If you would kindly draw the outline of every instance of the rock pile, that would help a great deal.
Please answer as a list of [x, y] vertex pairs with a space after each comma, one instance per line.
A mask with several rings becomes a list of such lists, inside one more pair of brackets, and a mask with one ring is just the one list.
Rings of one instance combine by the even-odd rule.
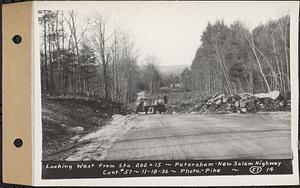
[[199, 112], [204, 114], [221, 113], [233, 112], [234, 113], [254, 113], [258, 111], [277, 111], [286, 110], [290, 109], [290, 100], [285, 100], [283, 96], [281, 95], [279, 91], [272, 91], [274, 92], [255, 94], [253, 95], [249, 93], [244, 93], [236, 95], [226, 96], [223, 94], [217, 94], [210, 98], [201, 108]]

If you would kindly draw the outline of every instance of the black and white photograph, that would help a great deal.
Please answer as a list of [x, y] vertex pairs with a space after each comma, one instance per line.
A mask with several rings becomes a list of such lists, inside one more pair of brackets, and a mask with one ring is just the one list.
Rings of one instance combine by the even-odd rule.
[[[292, 160], [294, 152], [292, 148], [291, 103], [292, 89], [291, 64], [296, 62], [291, 62], [290, 24], [290, 4], [267, 2], [261, 4], [257, 2], [138, 2], [98, 2], [99, 6], [87, 8], [70, 7], [37, 10], [39, 47], [36, 52], [39, 53], [42, 131], [42, 150], [43, 178], [53, 180], [51, 169], [74, 169], [76, 164], [77, 168], [92, 168], [96, 165], [114, 169], [119, 166], [117, 170], [103, 171], [99, 177], [110, 175], [117, 177], [139, 176], [224, 175], [293, 174]], [[222, 172], [221, 166], [231, 166], [229, 172]], [[81, 176], [95, 178], [99, 175], [88, 175], [82, 172]], [[135, 170], [125, 172], [126, 168], [134, 165]], [[158, 167], [157, 172], [152, 171], [154, 167]], [[170, 167], [160, 170], [161, 166]]]

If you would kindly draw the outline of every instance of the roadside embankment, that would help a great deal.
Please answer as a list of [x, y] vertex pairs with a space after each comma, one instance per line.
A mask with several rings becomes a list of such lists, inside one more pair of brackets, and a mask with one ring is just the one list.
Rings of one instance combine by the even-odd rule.
[[62, 159], [68, 156], [68, 152], [77, 147], [79, 143], [79, 139], [88, 134], [97, 130], [110, 122], [112, 119], [113, 114], [126, 114], [130, 113], [122, 104], [114, 102], [104, 102], [96, 100], [77, 98], [51, 98], [42, 98], [42, 120], [43, 146], [43, 160], [53, 160]]

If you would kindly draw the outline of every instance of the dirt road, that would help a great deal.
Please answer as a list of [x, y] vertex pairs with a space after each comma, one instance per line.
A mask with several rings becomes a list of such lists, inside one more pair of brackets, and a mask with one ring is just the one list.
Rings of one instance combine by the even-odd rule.
[[272, 159], [291, 158], [290, 131], [290, 112], [279, 113], [246, 115], [233, 114], [231, 115], [193, 115], [189, 114], [175, 115], [140, 115], [120, 116], [105, 128], [108, 130], [101, 130], [86, 136], [83, 140], [89, 140], [89, 144], [85, 145], [66, 160], [151, 160], [184, 159], [242, 159], [249, 158]]

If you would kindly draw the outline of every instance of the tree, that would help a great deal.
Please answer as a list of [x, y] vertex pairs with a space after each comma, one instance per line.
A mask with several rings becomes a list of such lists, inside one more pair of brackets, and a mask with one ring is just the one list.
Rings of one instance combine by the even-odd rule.
[[192, 81], [192, 77], [191, 70], [187, 68], [181, 73], [181, 77], [183, 81], [183, 85], [186, 91], [188, 91], [192, 89], [191, 83], [194, 81]]
[[92, 31], [92, 35], [95, 49], [98, 56], [101, 61], [103, 70], [103, 78], [104, 82], [105, 98], [107, 100], [111, 100], [110, 88], [109, 81], [109, 69], [108, 71], [109, 66], [109, 62], [111, 59], [112, 51], [114, 46], [112, 41], [111, 40], [113, 37], [115, 33], [113, 32], [108, 33], [108, 28], [107, 26], [109, 21], [109, 17], [100, 13], [96, 13], [95, 16], [94, 23]]
[[[50, 89], [49, 82], [49, 75], [48, 64], [50, 64], [51, 60], [50, 53], [51, 53], [49, 48], [48, 50], [47, 47], [49, 46], [50, 49], [50, 44], [51, 40], [50, 35], [51, 37], [49, 28], [51, 23], [53, 23], [54, 17], [55, 17], [55, 13], [53, 11], [45, 10], [40, 10], [38, 13], [40, 16], [38, 20], [39, 20], [40, 25], [42, 25], [43, 29], [43, 37], [42, 35], [43, 41], [44, 51], [41, 55], [42, 58], [43, 56], [43, 60], [41, 65], [42, 79], [42, 92], [44, 92], [48, 93]], [[51, 78], [51, 83], [53, 83], [53, 81]], [[49, 45], [47, 46], [47, 41]]]
[[89, 17], [74, 11], [68, 11], [66, 15], [64, 11], [39, 11], [39, 22], [43, 29], [41, 37], [41, 46], [43, 47], [40, 52], [41, 56], [41, 72], [42, 92], [51, 95], [79, 95], [92, 96], [96, 95], [107, 100], [113, 100], [121, 102], [128, 103], [132, 101], [138, 91], [137, 84], [141, 76], [141, 71], [138, 65], [138, 56], [133, 43], [128, 33], [124, 32], [120, 27], [113, 27], [109, 22], [109, 17], [99, 13], [95, 14], [92, 27], [90, 27]]
[[157, 94], [159, 91], [161, 79], [161, 77], [158, 70], [158, 65], [159, 63], [158, 58], [152, 55], [148, 56], [144, 59], [145, 64], [143, 70], [143, 78], [144, 80], [147, 84], [147, 90], [149, 94]]
[[[88, 25], [89, 23], [87, 22], [86, 26], [85, 26], [80, 33], [78, 30], [78, 13], [73, 10], [68, 12], [68, 18], [65, 19], [69, 27], [71, 38], [71, 45], [72, 43], [74, 50], [75, 48], [76, 59], [76, 63], [74, 63], [74, 69], [75, 79], [77, 79], [76, 77], [78, 77], [78, 81], [76, 92], [83, 93], [84, 91], [84, 86], [82, 78], [82, 62], [80, 62], [80, 43], [81, 43], [85, 33], [88, 29]], [[77, 70], [76, 71], [76, 66], [79, 69]], [[77, 72], [78, 70], [78, 74]]]
[[243, 92], [249, 92], [254, 93], [263, 92], [267, 92], [275, 90], [279, 90], [284, 94], [290, 93], [289, 68], [290, 68], [289, 61], [289, 16], [284, 16], [277, 20], [271, 20], [265, 24], [261, 24], [250, 31], [239, 21], [233, 22], [230, 26], [226, 26], [223, 21], [217, 21], [213, 24], [209, 23], [201, 36], [201, 44], [197, 50], [193, 61], [191, 65], [191, 79], [189, 78], [186, 69], [183, 75], [186, 75], [183, 81], [185, 85], [189, 85], [193, 90], [197, 90], [204, 94], [214, 94], [220, 92], [227, 94], [235, 94]]
[[82, 66], [82, 72], [81, 70], [82, 76], [81, 74], [82, 79], [84, 82], [83, 84], [84, 88], [83, 88], [86, 92], [88, 96], [92, 93], [94, 93], [93, 87], [90, 87], [96, 85], [95, 81], [97, 81], [93, 78], [97, 77], [96, 58], [95, 52], [94, 51], [87, 43], [83, 43], [83, 44], [80, 50], [80, 57], [79, 61], [81, 62]]

